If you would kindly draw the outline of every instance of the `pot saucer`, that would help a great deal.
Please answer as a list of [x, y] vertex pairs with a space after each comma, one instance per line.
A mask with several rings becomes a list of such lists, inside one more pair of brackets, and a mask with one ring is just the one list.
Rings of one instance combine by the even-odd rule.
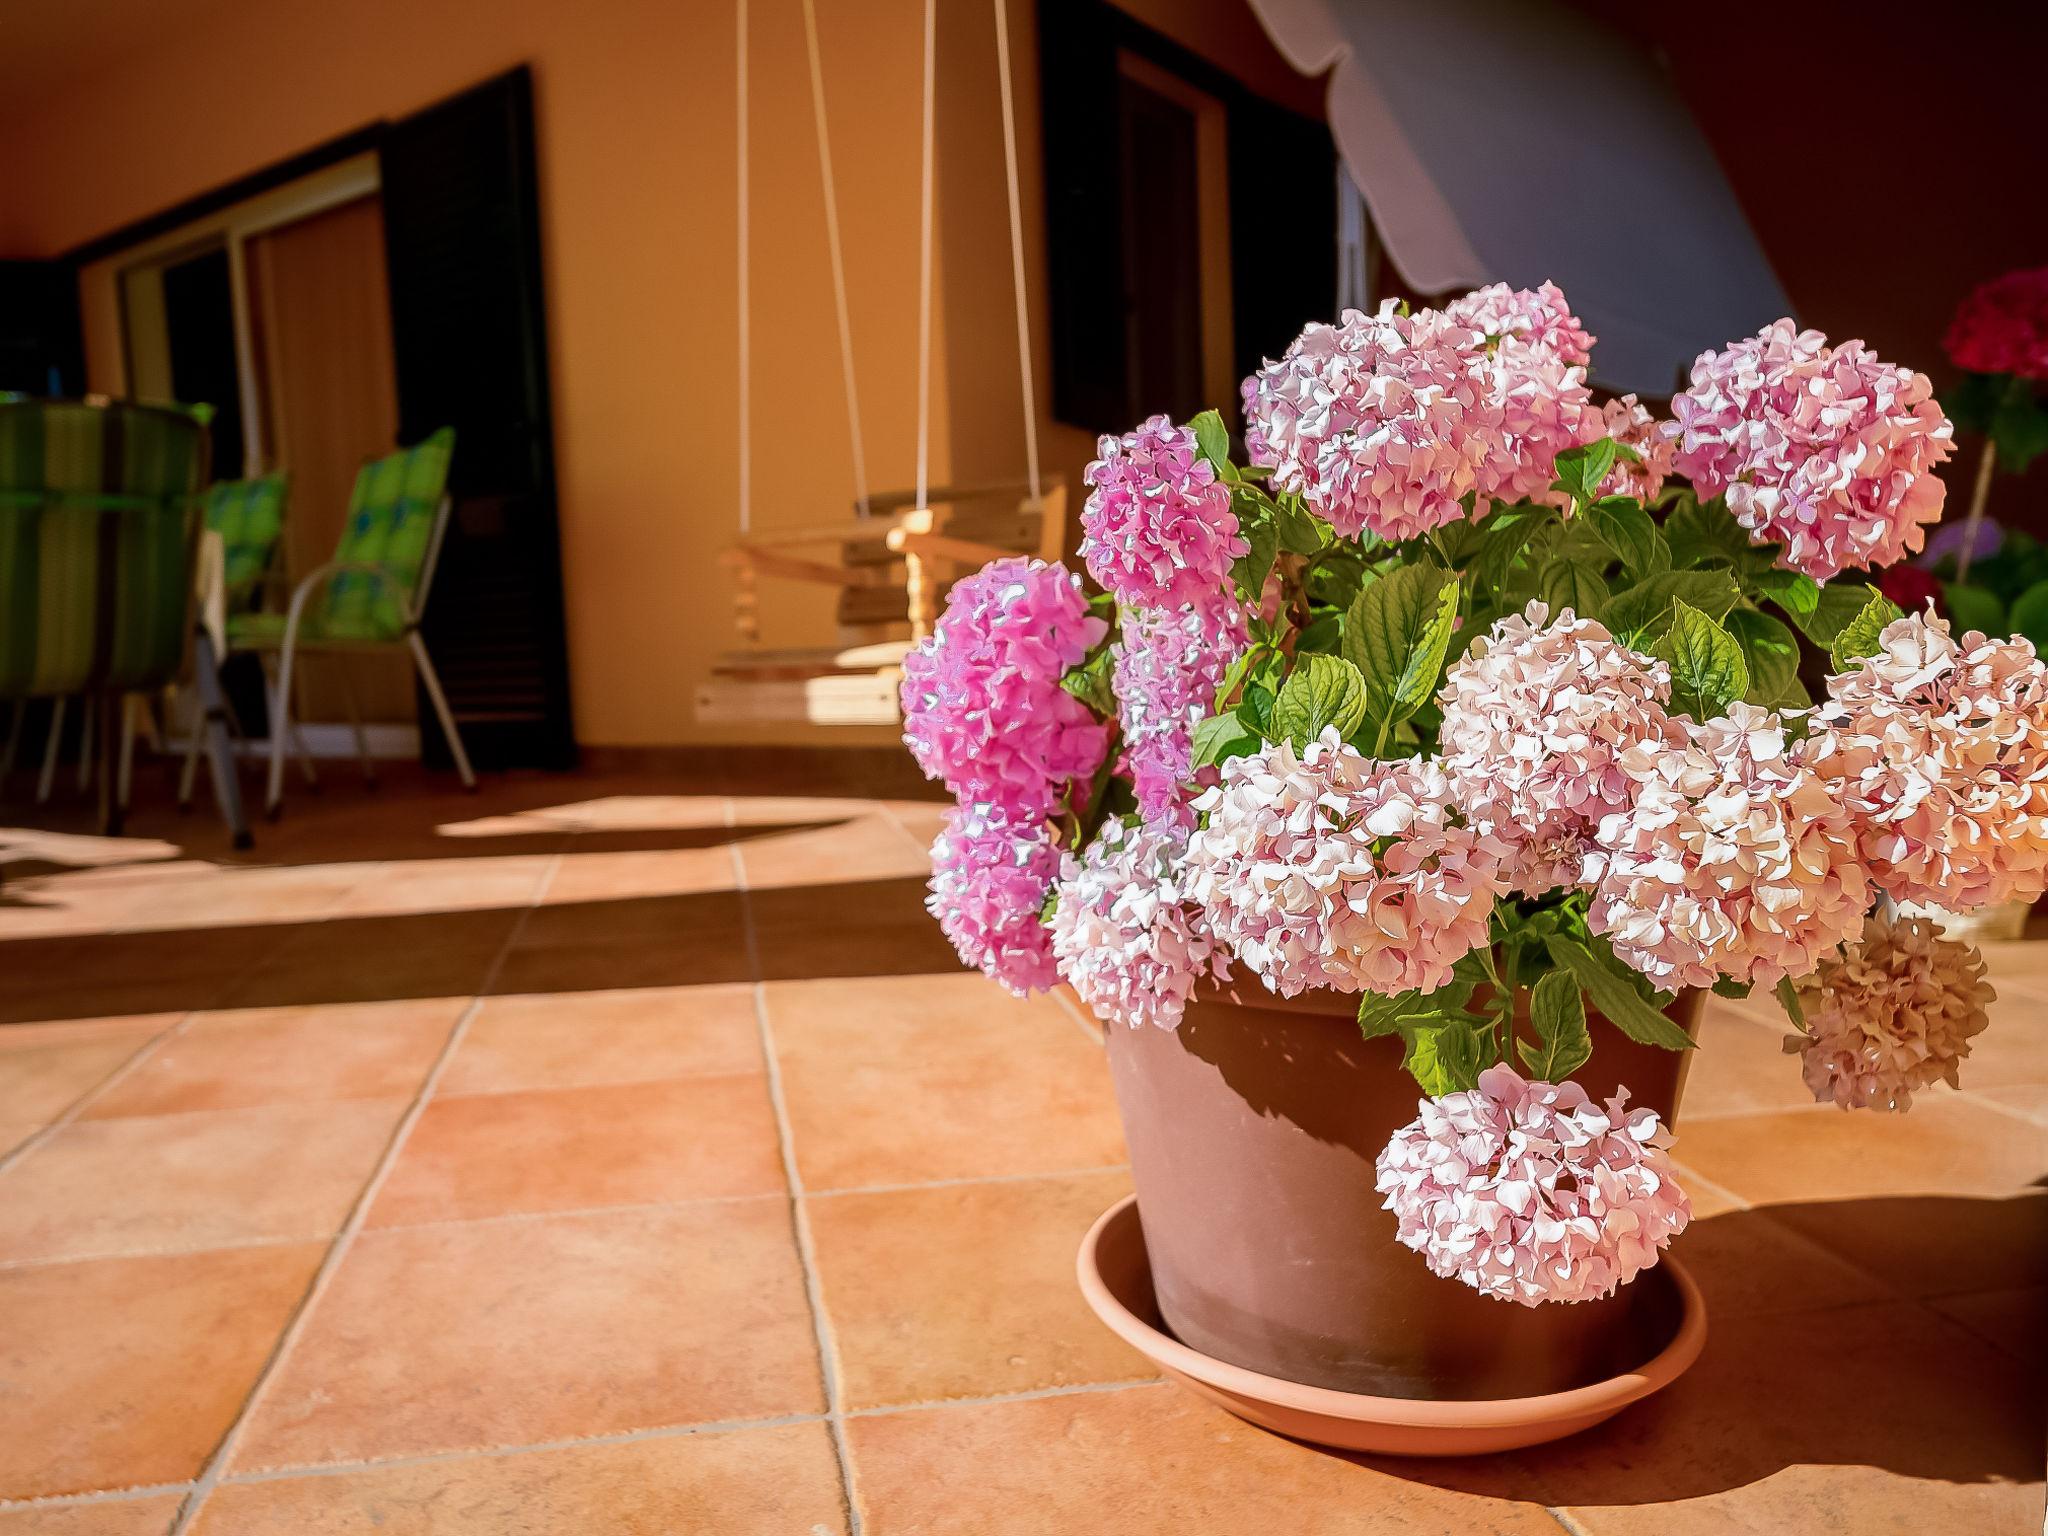
[[1664, 1278], [1680, 1299], [1679, 1323], [1671, 1339], [1641, 1367], [1574, 1390], [1521, 1398], [1456, 1401], [1378, 1397], [1301, 1384], [1257, 1372], [1201, 1353], [1160, 1329], [1135, 1196], [1112, 1205], [1091, 1227], [1078, 1253], [1077, 1274], [1084, 1297], [1105, 1325], [1179, 1383], [1254, 1424], [1294, 1438], [1346, 1449], [1394, 1455], [1435, 1456], [1481, 1454], [1551, 1441], [1587, 1429], [1667, 1385], [1693, 1364], [1705, 1343], [1706, 1310], [1698, 1288], [1681, 1264], [1667, 1254], [1638, 1284]]

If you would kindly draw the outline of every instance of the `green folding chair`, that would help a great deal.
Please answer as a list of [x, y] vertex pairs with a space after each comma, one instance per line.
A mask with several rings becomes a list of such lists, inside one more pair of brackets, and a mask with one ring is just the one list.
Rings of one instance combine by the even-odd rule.
[[[289, 476], [282, 472], [250, 479], [215, 482], [204, 494], [204, 521], [207, 532], [217, 537], [218, 565], [202, 569], [200, 583], [203, 607], [223, 627], [228, 615], [260, 611], [274, 573], [289, 493]], [[202, 734], [196, 731], [190, 736], [177, 796], [181, 808], [190, 805]]]
[[[474, 789], [475, 778], [451, 709], [419, 629], [451, 511], [445, 488], [454, 442], [454, 430], [445, 427], [417, 444], [365, 464], [358, 473], [335, 557], [298, 582], [285, 613], [230, 614], [226, 625], [229, 652], [249, 651], [276, 658], [271, 704], [271, 759], [265, 811], [274, 818], [280, 811], [287, 736], [297, 729], [290, 712], [294, 663], [300, 653], [352, 654], [403, 651], [410, 655], [442, 727], [464, 786]], [[370, 759], [360, 715], [350, 702], [358, 749], [367, 773]]]
[[[208, 410], [103, 401], [52, 401], [0, 395], [0, 697], [22, 699], [92, 696], [100, 708], [99, 740], [102, 825], [118, 833], [126, 803], [130, 740], [117, 715], [126, 694], [160, 690], [178, 677], [192, 625], [193, 568], [200, 524], [197, 488], [205, 481]], [[249, 841], [232, 770], [211, 642], [201, 635], [197, 665], [216, 792], [239, 847]], [[113, 761], [118, 737], [122, 762]]]

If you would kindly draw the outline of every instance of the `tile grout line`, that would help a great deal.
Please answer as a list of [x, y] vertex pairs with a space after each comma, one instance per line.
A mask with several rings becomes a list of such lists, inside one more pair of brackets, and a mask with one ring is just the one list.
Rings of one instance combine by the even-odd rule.
[[61, 1130], [76, 1122], [83, 1112], [134, 1071], [175, 1035], [184, 1031], [203, 1009], [196, 1008], [187, 1011], [148, 1039], [97, 1083], [74, 1100], [63, 1113], [0, 1157], [0, 1176], [5, 1174]]
[[[787, 1191], [764, 1191], [599, 1205], [554, 1208], [396, 1222], [370, 1228], [379, 1232], [398, 1232], [595, 1217], [685, 1209], [701, 1206], [789, 1200]], [[331, 1233], [312, 1232], [177, 1245], [64, 1254], [59, 1256], [0, 1260], [0, 1274], [105, 1260], [184, 1256], [208, 1252], [291, 1246], [331, 1240]], [[1092, 1177], [1129, 1171], [1127, 1163], [1118, 1163], [1032, 1172], [806, 1190], [805, 1199], [820, 1200]], [[454, 1103], [464, 1096], [436, 1095], [435, 1103]], [[738, 1075], [752, 1078], [766, 1075], [754, 1072]]]
[[[736, 840], [727, 843], [740, 910], [743, 941], [749, 970], [754, 979], [752, 992], [757, 1030], [787, 1189], [791, 1225], [814, 1335], [826, 1405], [825, 1421], [837, 1464], [848, 1536], [862, 1536], [863, 1520], [854, 1492], [851, 1456], [845, 1426], [835, 1338], [824, 1303], [784, 1089], [766, 997], [758, 938], [742, 855]], [[730, 831], [737, 823], [731, 796], [724, 801], [725, 824]]]
[[[229, 1487], [307, 1477], [334, 1476], [466, 1459], [492, 1459], [581, 1448], [636, 1444], [659, 1440], [828, 1423], [829, 1413], [819, 1412], [666, 1425], [533, 1442], [461, 1448], [331, 1462], [265, 1467], [227, 1474], [219, 1481]], [[871, 1418], [948, 1409], [996, 1406], [1070, 1396], [1103, 1394], [1172, 1385], [1157, 1376], [1103, 1382], [1071, 1383], [1006, 1393], [905, 1401], [843, 1410], [841, 1418]], [[60, 1495], [46, 1500], [83, 1501], [93, 1495]], [[178, 1491], [190, 1485], [174, 1484], [157, 1491]], [[0, 1511], [10, 1507], [0, 1499]]]
[[466, 1007], [459, 1015], [408, 1108], [397, 1123], [382, 1154], [263, 1363], [239, 1409], [177, 1511], [166, 1536], [184, 1536], [224, 1474], [227, 1463], [268, 1387], [290, 1352], [359, 1232], [447, 1067], [533, 911], [559, 868], [562, 852], [558, 849], [537, 893], [512, 926]]
[[192, 1486], [190, 1482], [172, 1482], [61, 1494], [42, 1495], [28, 1498], [0, 1498], [0, 1513], [18, 1513], [27, 1511], [137, 1502], [149, 1498], [188, 1492]]

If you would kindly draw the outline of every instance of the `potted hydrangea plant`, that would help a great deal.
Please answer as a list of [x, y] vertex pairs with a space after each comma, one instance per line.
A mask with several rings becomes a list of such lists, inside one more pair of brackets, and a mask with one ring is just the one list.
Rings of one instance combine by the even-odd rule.
[[[1784, 320], [1699, 360], [1664, 421], [1629, 396], [1598, 403], [1585, 382], [1593, 340], [1549, 284], [1315, 324], [1243, 385], [1243, 463], [1216, 412], [1101, 439], [1079, 553], [1100, 592], [1057, 564], [1006, 559], [956, 583], [935, 633], [906, 659], [902, 695], [910, 751], [959, 801], [934, 848], [930, 908], [965, 960], [1018, 993], [1065, 984], [1104, 1022], [1160, 1315], [1188, 1346], [1276, 1377], [1350, 1392], [1448, 1400], [1560, 1391], [1635, 1364], [1648, 1326], [1628, 1287], [1687, 1225], [1690, 1205], [1666, 1150], [1701, 994], [1776, 996], [1816, 1099], [1889, 1110], [1958, 1071], [1990, 998], [1980, 957], [1892, 904], [1966, 906], [2038, 894], [2048, 876], [2048, 677], [2029, 642], [1955, 633], [1933, 613], [1902, 614], [1865, 575], [1918, 550], [1942, 510], [1951, 428], [1924, 377]], [[1818, 699], [1801, 684], [1802, 650], [1830, 657]]]

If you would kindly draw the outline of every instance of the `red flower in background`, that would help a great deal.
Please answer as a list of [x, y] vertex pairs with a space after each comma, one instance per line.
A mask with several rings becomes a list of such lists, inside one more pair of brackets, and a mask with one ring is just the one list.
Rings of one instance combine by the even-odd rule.
[[1877, 577], [1876, 584], [1880, 592], [1907, 614], [1923, 613], [1929, 599], [1934, 599], [1940, 608], [1940, 583], [1931, 572], [1914, 565], [1898, 564], [1882, 570]]
[[1957, 367], [1976, 373], [2007, 374], [2030, 379], [2048, 379], [2048, 267], [2012, 272], [1977, 287], [1961, 304], [1944, 339], [1945, 350]]

